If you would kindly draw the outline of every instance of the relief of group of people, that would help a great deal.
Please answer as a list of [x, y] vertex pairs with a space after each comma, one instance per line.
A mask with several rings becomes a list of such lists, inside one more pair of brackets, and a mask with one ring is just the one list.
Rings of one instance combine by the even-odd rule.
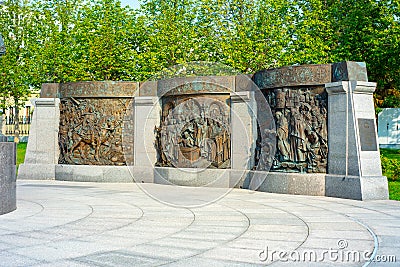
[[95, 100], [72, 99], [63, 99], [60, 109], [61, 116], [60, 120], [59, 143], [61, 153], [59, 162], [69, 164], [82, 164], [99, 165], [103, 164], [112, 165], [124, 165], [124, 158], [122, 144], [122, 123], [126, 108], [126, 103], [113, 103], [118, 100], [103, 99]]
[[[327, 114], [326, 105], [320, 95], [317, 95], [307, 90], [282, 90], [278, 89], [275, 93], [274, 111], [277, 130], [277, 154], [272, 169], [296, 169], [301, 171], [316, 172], [326, 172], [327, 146]], [[288, 162], [295, 164], [287, 164]]]
[[164, 105], [163, 120], [161, 127], [157, 129], [158, 135], [159, 165], [166, 166], [172, 166], [176, 165], [181, 166], [192, 167], [193, 161], [207, 161], [211, 167], [221, 167], [222, 164], [228, 162], [230, 158], [230, 137], [228, 120], [229, 114], [223, 104], [215, 101], [210, 103], [211, 99], [203, 98], [186, 100], [177, 105], [169, 104]]

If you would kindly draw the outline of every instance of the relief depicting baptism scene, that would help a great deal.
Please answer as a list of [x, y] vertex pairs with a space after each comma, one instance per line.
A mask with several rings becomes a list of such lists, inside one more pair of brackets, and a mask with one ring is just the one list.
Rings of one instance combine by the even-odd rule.
[[223, 169], [230, 168], [230, 142], [231, 144], [230, 123], [229, 95], [218, 95], [198, 95], [194, 97], [190, 96], [168, 96], [163, 98], [162, 103], [162, 121], [160, 126], [155, 128], [156, 134], [156, 146], [158, 154], [157, 166], [166, 167], [216, 168]]

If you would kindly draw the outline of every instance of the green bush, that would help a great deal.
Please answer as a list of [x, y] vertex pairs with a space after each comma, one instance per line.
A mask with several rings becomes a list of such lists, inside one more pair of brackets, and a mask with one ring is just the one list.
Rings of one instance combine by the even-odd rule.
[[385, 176], [387, 176], [388, 180], [391, 181], [400, 181], [400, 161], [395, 159], [390, 159], [382, 155], [381, 154], [381, 159], [382, 171]]

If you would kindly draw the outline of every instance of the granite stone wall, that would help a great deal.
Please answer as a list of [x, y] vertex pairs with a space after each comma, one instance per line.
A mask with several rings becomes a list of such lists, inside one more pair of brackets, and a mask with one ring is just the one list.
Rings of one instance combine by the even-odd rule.
[[[144, 82], [84, 82], [61, 84], [44, 84], [41, 93], [41, 98], [36, 100], [35, 111], [25, 161], [19, 168], [18, 179], [50, 179], [71, 181], [161, 183], [196, 186], [238, 187], [276, 193], [328, 196], [363, 200], [372, 199], [388, 199], [387, 179], [382, 175], [376, 131], [375, 116], [372, 96], [377, 84], [368, 82], [366, 65], [362, 62], [342, 62], [333, 64], [292, 66], [258, 71], [252, 75], [181, 77]], [[229, 112], [221, 112], [222, 108], [216, 109], [205, 98], [225, 103]], [[220, 127], [225, 120], [228, 127]]]

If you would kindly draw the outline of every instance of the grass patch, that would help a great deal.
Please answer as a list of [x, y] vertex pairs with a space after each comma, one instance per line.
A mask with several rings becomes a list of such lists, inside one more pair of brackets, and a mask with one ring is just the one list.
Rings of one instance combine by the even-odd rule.
[[380, 149], [380, 151], [381, 155], [389, 159], [399, 160], [400, 162], [400, 150], [394, 149]]
[[17, 170], [19, 166], [19, 165], [23, 163], [25, 159], [25, 155], [27, 146], [27, 143], [18, 143], [17, 146]]
[[395, 200], [400, 200], [400, 181], [389, 181], [389, 193], [390, 199]]

